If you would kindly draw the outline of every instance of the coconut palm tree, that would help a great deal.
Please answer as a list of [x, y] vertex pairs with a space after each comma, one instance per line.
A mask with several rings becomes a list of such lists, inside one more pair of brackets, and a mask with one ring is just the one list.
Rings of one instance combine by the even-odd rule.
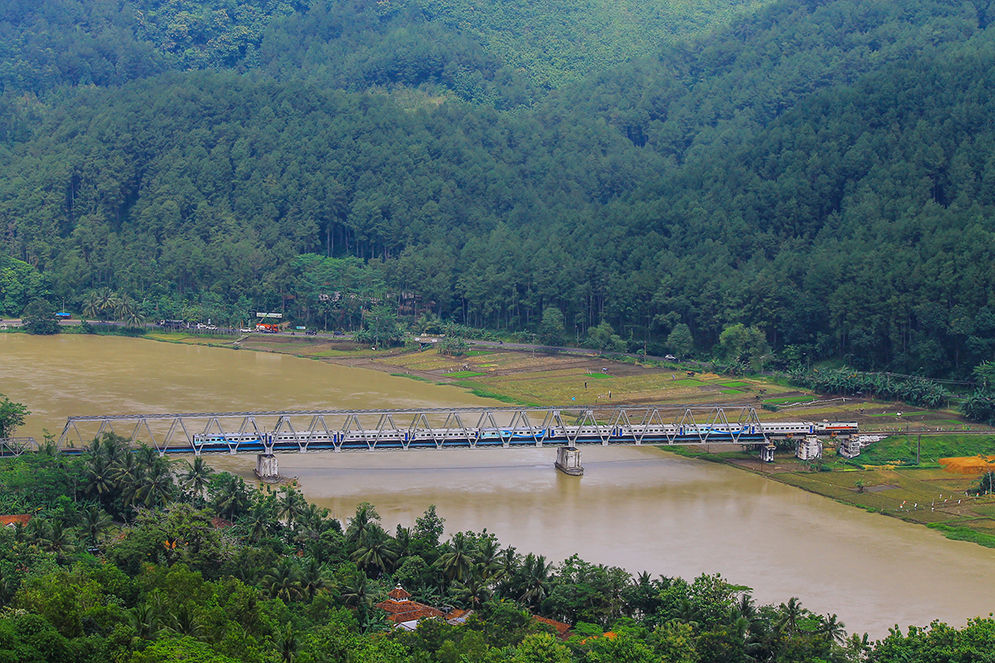
[[188, 460], [187, 462], [188, 470], [181, 476], [181, 484], [189, 491], [191, 496], [194, 500], [202, 502], [211, 476], [215, 471], [207, 465], [203, 457], [196, 456], [191, 464]]
[[85, 492], [99, 499], [109, 496], [116, 486], [113, 476], [115, 468], [111, 461], [102, 453], [96, 453], [89, 456], [84, 465], [84, 478]]
[[279, 511], [280, 516], [285, 519], [288, 527], [294, 529], [300, 516], [303, 512], [307, 503], [300, 492], [293, 486], [287, 485], [280, 488]]
[[81, 511], [81, 529], [87, 541], [91, 545], [98, 545], [101, 533], [111, 523], [111, 519], [101, 508], [93, 503]]
[[358, 566], [368, 573], [372, 571], [378, 574], [390, 571], [397, 558], [397, 553], [390, 537], [379, 525], [373, 524], [366, 531], [352, 555], [352, 559], [356, 562]]
[[208, 488], [209, 500], [216, 513], [229, 520], [233, 520], [238, 516], [246, 512], [251, 503], [244, 480], [240, 477], [223, 472], [216, 480], [210, 482]]
[[839, 621], [836, 614], [819, 617], [820, 624], [818, 628], [818, 632], [824, 635], [829, 639], [839, 644], [843, 644], [846, 638], [845, 624]]
[[786, 604], [782, 603], [780, 606], [781, 615], [776, 624], [778, 631], [790, 635], [794, 635], [797, 630], [797, 624], [800, 619], [806, 615], [808, 611], [801, 607], [799, 599], [795, 597], [791, 597]]
[[273, 533], [277, 526], [277, 513], [274, 499], [272, 495], [255, 500], [249, 508], [246, 521], [249, 531], [249, 537], [251, 541], [257, 542], [266, 536]]
[[456, 583], [454, 587], [457, 600], [473, 609], [478, 609], [492, 594], [487, 582], [482, 574], [483, 570], [480, 564], [477, 564], [466, 579]]
[[293, 561], [289, 558], [283, 558], [263, 579], [262, 584], [272, 597], [282, 599], [287, 603], [303, 597], [303, 589], [301, 584], [299, 571]]
[[544, 556], [530, 553], [524, 559], [521, 569], [522, 578], [521, 578], [519, 599], [531, 609], [536, 610], [548, 594], [552, 564], [547, 562]]
[[464, 581], [470, 576], [472, 562], [470, 544], [463, 532], [457, 532], [448, 543], [446, 552], [439, 557], [437, 562], [447, 580]]
[[374, 506], [366, 501], [357, 506], [356, 512], [353, 518], [352, 518], [346, 531], [346, 536], [348, 541], [355, 544], [361, 541], [366, 534], [367, 530], [373, 527], [378, 527], [377, 523], [380, 518]]
[[329, 582], [327, 568], [316, 559], [309, 556], [304, 561], [300, 567], [300, 583], [303, 593], [309, 600], [313, 600], [316, 594], [320, 591], [329, 587]]

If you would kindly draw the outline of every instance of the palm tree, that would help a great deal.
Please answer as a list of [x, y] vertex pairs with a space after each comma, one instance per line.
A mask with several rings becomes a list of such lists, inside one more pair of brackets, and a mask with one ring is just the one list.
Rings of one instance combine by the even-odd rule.
[[373, 604], [373, 598], [369, 591], [369, 587], [367, 583], [367, 576], [362, 573], [352, 573], [346, 581], [340, 583], [337, 587], [339, 595], [347, 607], [353, 608], [362, 613], [369, 609]]
[[457, 599], [466, 605], [473, 609], [477, 609], [490, 597], [491, 593], [487, 582], [482, 574], [483, 570], [478, 563], [474, 569], [465, 580], [459, 582], [455, 585], [456, 595]]
[[795, 597], [791, 597], [786, 604], [782, 603], [780, 606], [781, 615], [777, 622], [777, 631], [783, 632], [787, 631], [788, 635], [793, 635], [797, 630], [797, 623], [808, 611], [801, 607], [799, 599]]
[[300, 567], [300, 583], [304, 594], [312, 601], [316, 594], [323, 589], [328, 588], [329, 584], [326, 567], [314, 558], [309, 556]]
[[133, 495], [133, 499], [147, 506], [161, 506], [172, 498], [175, 490], [175, 486], [168, 462], [157, 458], [154, 463], [146, 469], [144, 480], [137, 487]]
[[820, 623], [818, 632], [824, 635], [829, 639], [839, 644], [843, 644], [846, 638], [845, 625], [839, 621], [836, 613], [827, 617], [821, 615], [819, 619]]
[[287, 603], [303, 597], [303, 589], [301, 585], [299, 571], [290, 558], [283, 558], [263, 579], [262, 584], [273, 597], [282, 599]]
[[120, 295], [117, 300], [114, 306], [114, 313], [117, 319], [129, 326], [139, 326], [144, 320], [144, 319], [134, 301], [126, 295]]
[[249, 537], [251, 541], [257, 542], [267, 535], [274, 531], [277, 520], [275, 502], [272, 495], [255, 500], [250, 507], [247, 516], [247, 523], [249, 530]]
[[98, 498], [105, 498], [117, 487], [113, 478], [114, 467], [103, 453], [94, 453], [87, 460], [84, 466], [84, 472], [85, 492]]
[[194, 458], [193, 463], [187, 462], [188, 470], [181, 478], [182, 485], [188, 490], [193, 498], [198, 501], [203, 501], [206, 489], [209, 483], [210, 478], [214, 471], [211, 467], [207, 465], [203, 457], [198, 456]]
[[292, 623], [289, 621], [282, 627], [277, 629], [277, 644], [282, 660], [286, 663], [293, 663], [296, 659], [296, 654], [298, 646], [298, 633], [293, 627]]
[[447, 546], [447, 551], [441, 555], [437, 562], [446, 578], [450, 580], [463, 581], [469, 577], [472, 563], [469, 543], [463, 532], [457, 532], [451, 539]]
[[499, 579], [502, 572], [502, 558], [500, 545], [497, 540], [493, 535], [489, 535], [481, 540], [475, 558], [480, 567], [481, 576], [484, 580]]
[[201, 630], [200, 625], [197, 620], [194, 610], [189, 602], [185, 602], [178, 605], [175, 610], [171, 615], [171, 622], [170, 627], [179, 634], [193, 636], [197, 636]]
[[376, 525], [380, 518], [374, 506], [366, 501], [357, 506], [356, 513], [350, 522], [346, 532], [347, 540], [351, 543], [359, 543], [366, 534], [367, 530]]
[[45, 523], [44, 527], [40, 532], [41, 539], [39, 542], [45, 549], [56, 554], [56, 559], [57, 563], [62, 564], [65, 560], [65, 554], [73, 552], [76, 548], [73, 541], [72, 531], [65, 527], [61, 521], [57, 520], [53, 520]]
[[299, 491], [294, 486], [286, 485], [279, 490], [281, 495], [279, 505], [279, 510], [280, 516], [285, 518], [288, 525], [292, 530], [303, 512], [307, 503]]
[[130, 610], [130, 619], [139, 637], [146, 640], [151, 640], [159, 630], [159, 619], [153, 606], [150, 603], [146, 602], [137, 605]]
[[209, 485], [210, 502], [215, 511], [221, 516], [229, 520], [234, 520], [236, 516], [244, 514], [251, 502], [243, 478], [223, 472], [216, 481], [212, 481]]
[[552, 563], [547, 563], [544, 556], [530, 553], [525, 557], [522, 567], [522, 578], [519, 599], [533, 610], [538, 609], [539, 605], [548, 593]]
[[366, 532], [361, 540], [352, 557], [359, 567], [368, 572], [372, 569], [378, 573], [390, 571], [397, 558], [397, 554], [390, 537], [379, 525], [373, 524], [367, 528]]
[[82, 531], [91, 545], [98, 545], [100, 536], [103, 531], [111, 522], [111, 518], [98, 506], [91, 504], [82, 511]]

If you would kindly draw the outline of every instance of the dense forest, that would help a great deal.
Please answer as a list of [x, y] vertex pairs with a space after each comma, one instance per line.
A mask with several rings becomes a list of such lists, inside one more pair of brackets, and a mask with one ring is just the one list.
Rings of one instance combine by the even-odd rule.
[[859, 368], [962, 377], [995, 354], [992, 223], [995, 200], [995, 34], [990, 1], [781, 0], [773, 2], [506, 2], [481, 5], [463, 0], [298, 1], [12, 0], [0, 10], [0, 315], [19, 315], [35, 297], [81, 312], [95, 293], [117, 292], [144, 317], [244, 321], [255, 310], [279, 310], [306, 325], [352, 327], [374, 303], [388, 303], [416, 329], [423, 316], [494, 330], [535, 332], [553, 310], [567, 338], [609, 327], [634, 350], [721, 352], [721, 332], [739, 324], [761, 335], [775, 360], [839, 358]]
[[[293, 485], [257, 490], [232, 474], [213, 472], [201, 459], [171, 462], [151, 449], [127, 450], [126, 439], [107, 434], [77, 458], [47, 452], [0, 459], [0, 513], [23, 514], [14, 526], [0, 527], [0, 661], [22, 663], [296, 662], [405, 663], [509, 662], [514, 663], [757, 663], [762, 662], [913, 663], [990, 661], [995, 647], [995, 620], [976, 619], [960, 630], [936, 622], [925, 628], [896, 629], [877, 643], [847, 632], [837, 616], [813, 614], [792, 597], [777, 605], [757, 605], [748, 589], [707, 574], [691, 581], [638, 574], [572, 557], [557, 563], [505, 547], [488, 531], [444, 534], [444, 516], [431, 507], [415, 522], [387, 532], [373, 506], [363, 503], [344, 521], [309, 503]], [[452, 625], [441, 619], [423, 619], [416, 631], [387, 628], [386, 613], [375, 606], [398, 583], [425, 604], [473, 611], [463, 624]], [[534, 616], [557, 620], [573, 627], [564, 637]]]

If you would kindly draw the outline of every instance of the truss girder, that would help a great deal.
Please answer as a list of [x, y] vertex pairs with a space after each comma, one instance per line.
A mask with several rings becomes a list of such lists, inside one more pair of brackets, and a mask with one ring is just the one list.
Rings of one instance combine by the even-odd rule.
[[[378, 450], [422, 448], [439, 449], [526, 446], [540, 447], [547, 443], [572, 445], [733, 443], [747, 446], [768, 444], [771, 430], [782, 437], [785, 425], [809, 426], [804, 422], [763, 425], [752, 405], [705, 405], [575, 406], [555, 407], [492, 407], [356, 410], [274, 411], [120, 415], [69, 417], [57, 442], [61, 450], [75, 453], [96, 436], [127, 429], [130, 444], [149, 444], [161, 454], [172, 453], [240, 452]], [[0, 442], [0, 454], [23, 453], [23, 448]]]

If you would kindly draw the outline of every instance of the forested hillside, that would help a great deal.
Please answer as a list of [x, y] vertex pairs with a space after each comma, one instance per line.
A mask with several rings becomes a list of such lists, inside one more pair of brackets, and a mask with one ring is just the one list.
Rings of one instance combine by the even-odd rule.
[[[838, 356], [861, 367], [962, 375], [995, 352], [992, 255], [995, 35], [990, 2], [850, 0], [682, 3], [522, 2], [475, 5], [457, 0], [361, 2], [48, 0], [9, 3], [0, 13], [0, 250], [7, 254], [0, 277], [0, 314], [15, 315], [35, 295], [52, 297], [79, 311], [91, 293], [109, 288], [133, 298], [148, 318], [198, 316], [239, 321], [252, 309], [278, 309], [307, 324], [356, 318], [342, 308], [386, 300], [414, 319], [424, 312], [478, 327], [533, 332], [551, 306], [562, 311], [565, 329], [579, 335], [602, 322], [661, 353], [673, 333], [689, 329], [698, 352], [710, 353], [723, 329], [738, 322], [758, 330], [782, 362]], [[326, 302], [319, 294], [356, 295]]]

